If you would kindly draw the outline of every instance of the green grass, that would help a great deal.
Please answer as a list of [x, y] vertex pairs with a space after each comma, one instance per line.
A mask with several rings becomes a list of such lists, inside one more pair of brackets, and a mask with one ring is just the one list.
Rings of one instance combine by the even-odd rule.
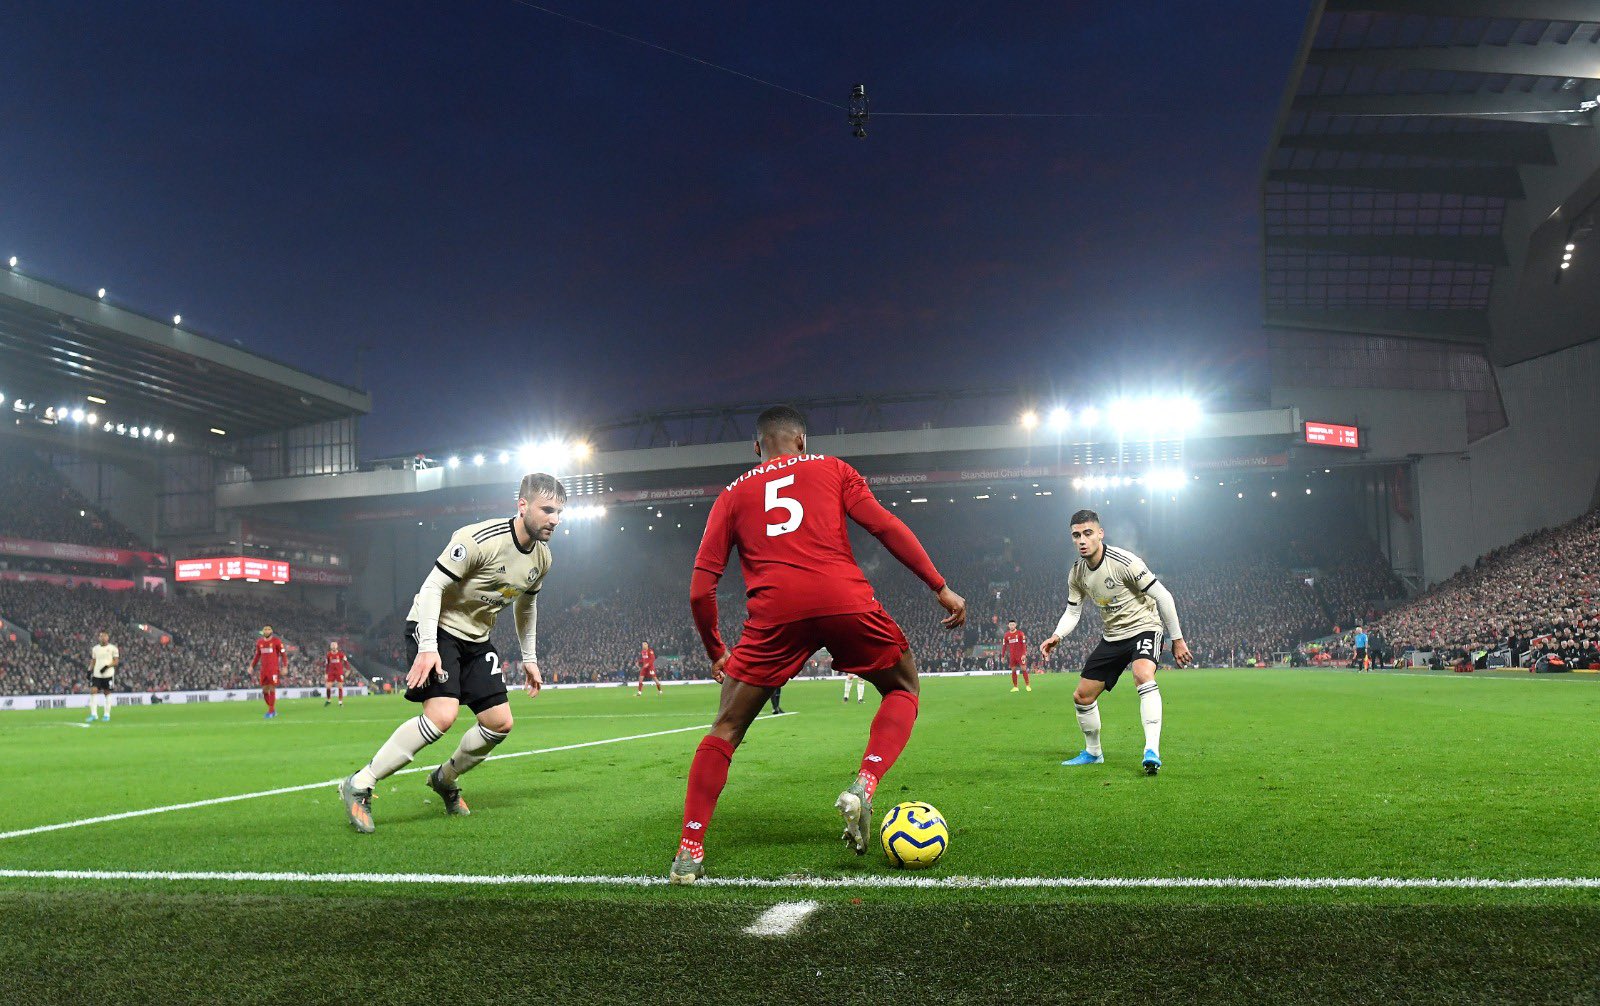
[[[350, 966], [382, 978], [387, 1002], [456, 1001], [423, 979], [444, 963], [501, 960], [496, 989], [586, 1001], [724, 1001], [837, 1001], [840, 982], [866, 993], [899, 979], [945, 1001], [1350, 1001], [1388, 993], [1419, 1001], [1591, 1001], [1600, 950], [1600, 890], [700, 889], [8, 878], [0, 882], [0, 968], [31, 977], [23, 1002], [348, 1001]], [[1398, 675], [1279, 670], [1165, 673], [1164, 773], [1153, 780], [1137, 771], [1142, 738], [1131, 685], [1102, 699], [1107, 765], [1059, 768], [1079, 744], [1067, 675], [1038, 676], [1034, 693], [1011, 694], [1000, 678], [928, 679], [917, 731], [876, 801], [929, 800], [951, 821], [953, 844], [931, 877], [1573, 877], [1598, 875], [1600, 682], [1573, 678]], [[636, 699], [631, 689], [569, 690], [513, 699], [519, 724], [500, 752], [526, 751], [678, 729], [676, 733], [488, 763], [463, 781], [474, 816], [447, 819], [419, 773], [385, 780], [375, 797], [376, 835], [355, 836], [331, 787], [0, 839], [0, 869], [661, 876], [675, 846], [688, 761], [715, 704], [711, 688], [688, 686]], [[0, 832], [332, 779], [358, 767], [413, 706], [389, 696], [324, 709], [319, 702], [282, 703], [275, 722], [250, 703], [119, 709], [113, 722], [80, 729], [81, 712], [0, 714], [0, 756], [10, 768], [0, 807]], [[797, 683], [784, 692], [793, 716], [759, 721], [740, 750], [706, 841], [714, 877], [897, 877], [879, 853], [858, 859], [838, 843], [833, 799], [854, 773], [876, 701], [840, 703], [836, 683]], [[740, 932], [766, 906], [800, 897], [824, 903], [792, 936], [761, 941]], [[251, 933], [281, 934], [270, 978], [259, 977]], [[416, 764], [432, 764], [452, 751], [461, 726]]]

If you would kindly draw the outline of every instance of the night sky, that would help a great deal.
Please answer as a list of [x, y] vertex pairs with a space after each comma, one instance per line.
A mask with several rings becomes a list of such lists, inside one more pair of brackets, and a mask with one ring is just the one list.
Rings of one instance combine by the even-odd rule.
[[21, 256], [24, 270], [164, 318], [179, 311], [195, 329], [374, 393], [362, 440], [367, 455], [497, 440], [500, 431], [578, 426], [642, 409], [850, 392], [1014, 385], [1099, 395], [1181, 382], [1205, 395], [1266, 380], [1259, 300], [1259, 170], [1309, 6], [1305, 3], [1181, 3], [678, 5], [619, 0], [548, 0], [550, 8], [844, 105], [853, 84], [865, 83], [875, 111], [1094, 113], [1076, 118], [874, 118], [868, 140], [852, 139], [844, 112], [507, 1], [62, 3], [15, 6], [4, 15], [0, 254]]

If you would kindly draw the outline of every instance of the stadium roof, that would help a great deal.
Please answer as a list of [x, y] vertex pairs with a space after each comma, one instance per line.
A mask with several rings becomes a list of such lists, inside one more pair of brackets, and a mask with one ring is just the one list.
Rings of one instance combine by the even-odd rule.
[[369, 393], [336, 383], [197, 333], [22, 274], [0, 268], [0, 389], [12, 399], [22, 395], [44, 406], [64, 403], [79, 407], [92, 395], [109, 403], [102, 412], [183, 432], [190, 443], [201, 442], [214, 427], [233, 437], [280, 431], [318, 422], [357, 416], [371, 411]]
[[1600, 4], [1592, 0], [1328, 0], [1315, 5], [1282, 106], [1263, 178], [1265, 307], [1268, 324], [1487, 343], [1489, 337], [1488, 306], [1497, 270], [1509, 262], [1501, 231], [1508, 204], [1524, 197], [1521, 167], [1554, 165], [1553, 131], [1593, 127], [1600, 84]]

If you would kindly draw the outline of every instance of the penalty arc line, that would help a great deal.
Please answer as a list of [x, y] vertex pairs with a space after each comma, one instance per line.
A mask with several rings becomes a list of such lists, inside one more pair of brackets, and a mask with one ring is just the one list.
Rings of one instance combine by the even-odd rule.
[[[1600, 877], [1489, 878], [1305, 877], [1254, 878], [1242, 877], [917, 877], [902, 875], [878, 875], [857, 877], [701, 878], [695, 885], [736, 888], [842, 890], [902, 889], [993, 890], [1006, 889], [1103, 889], [1384, 890], [1536, 890], [1577, 889], [1600, 890]], [[659, 887], [669, 884], [666, 876], [523, 874], [504, 875], [224, 871], [62, 870], [0, 869], [0, 879], [207, 881], [346, 884]]]
[[[0, 841], [42, 833], [157, 814], [306, 791], [339, 785], [341, 777], [312, 783], [118, 813], [0, 833]], [[492, 755], [487, 760], [501, 760], [567, 751], [628, 741], [665, 736], [685, 732], [710, 729], [711, 725], [696, 725], [640, 734], [582, 742], [534, 750]], [[431, 766], [404, 769], [394, 774], [399, 775], [431, 771]], [[754, 722], [763, 722], [770, 717], [761, 717]]]

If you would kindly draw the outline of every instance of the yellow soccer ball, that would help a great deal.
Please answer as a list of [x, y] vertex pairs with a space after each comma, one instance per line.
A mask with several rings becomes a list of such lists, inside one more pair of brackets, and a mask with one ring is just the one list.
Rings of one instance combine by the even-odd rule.
[[881, 844], [892, 866], [907, 869], [924, 869], [932, 866], [942, 857], [948, 846], [950, 837], [948, 827], [940, 812], [929, 803], [909, 801], [894, 806], [883, 819], [880, 829]]

